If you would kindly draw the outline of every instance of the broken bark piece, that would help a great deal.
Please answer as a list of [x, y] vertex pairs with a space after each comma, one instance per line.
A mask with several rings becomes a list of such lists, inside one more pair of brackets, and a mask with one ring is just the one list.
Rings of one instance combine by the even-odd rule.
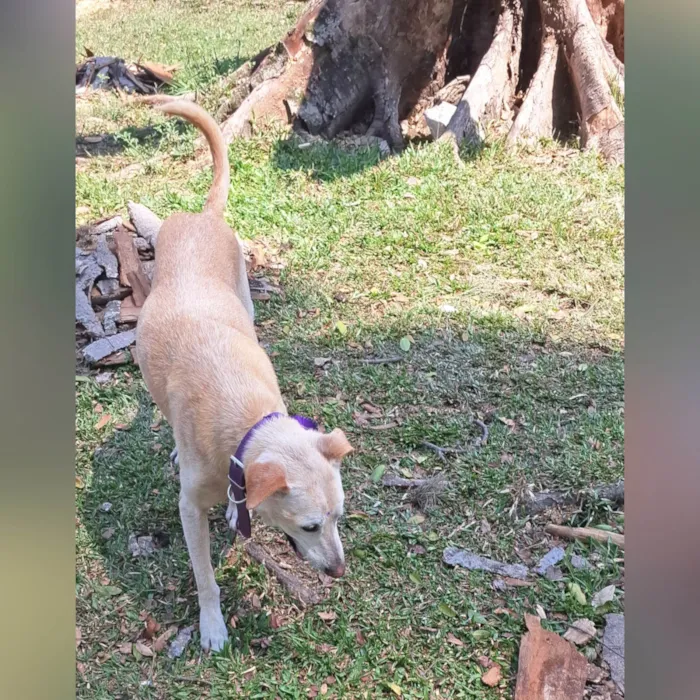
[[119, 275], [122, 285], [132, 287], [135, 302], [137, 306], [141, 306], [150, 291], [150, 282], [147, 277], [144, 270], [131, 234], [123, 227], [113, 233], [120, 265]]
[[130, 330], [111, 336], [108, 338], [103, 338], [92, 343], [87, 346], [82, 350], [84, 358], [90, 363], [94, 364], [114, 353], [127, 347], [135, 342], [136, 336], [135, 330]]
[[251, 558], [265, 566], [289, 592], [292, 596], [305, 606], [318, 604], [322, 601], [322, 596], [306, 586], [294, 576], [283, 569], [262, 546], [251, 541], [245, 544], [245, 550]]
[[127, 205], [129, 216], [138, 234], [149, 242], [154, 249], [156, 244], [158, 234], [163, 222], [160, 218], [144, 205], [130, 201]]
[[76, 322], [83, 326], [88, 333], [93, 338], [103, 338], [105, 334], [104, 330], [94, 311], [86, 294], [81, 287], [81, 283], [78, 279], [76, 282], [76, 309], [75, 314]]
[[555, 633], [542, 628], [538, 617], [526, 613], [525, 620], [528, 631], [522, 638], [518, 662], [518, 672], [514, 700], [580, 700], [583, 696], [587, 675], [588, 660], [574, 646]]
[[128, 280], [132, 289], [134, 302], [137, 307], [142, 307], [151, 289], [150, 282], [143, 269], [136, 272], [128, 272]]
[[477, 555], [471, 552], [452, 547], [447, 547], [443, 553], [443, 561], [447, 564], [453, 566], [460, 566], [472, 570], [481, 570], [507, 577], [514, 579], [526, 579], [529, 570], [524, 565], [518, 564], [506, 564], [501, 562]]
[[[105, 234], [98, 235], [96, 248], [93, 254], [96, 262], [104, 271], [108, 279], [115, 280], [118, 276], [118, 263], [117, 259], [108, 246]], [[121, 221], [121, 217], [117, 217]]]
[[625, 657], [624, 634], [624, 615], [620, 614], [609, 614], [605, 616], [606, 625], [603, 636], [603, 660], [609, 665], [611, 678], [623, 695], [625, 690]]
[[137, 323], [138, 318], [141, 307], [136, 306], [132, 296], [128, 296], [121, 304], [120, 315], [120, 323]]
[[118, 215], [97, 223], [91, 226], [90, 231], [93, 235], [102, 235], [115, 230], [122, 225], [122, 217]]
[[117, 323], [120, 318], [120, 313], [121, 301], [112, 301], [107, 304], [104, 312], [103, 321], [104, 331], [107, 336], [113, 335], [117, 333]]
[[574, 528], [552, 524], [548, 524], [545, 528], [546, 533], [565, 539], [573, 539], [584, 540], [593, 539], [604, 544], [609, 541], [624, 550], [624, 535], [595, 528]]
[[565, 558], [565, 551], [560, 547], [553, 547], [546, 555], [540, 559], [536, 568], [535, 567], [535, 572], [544, 577], [549, 568], [557, 564]]

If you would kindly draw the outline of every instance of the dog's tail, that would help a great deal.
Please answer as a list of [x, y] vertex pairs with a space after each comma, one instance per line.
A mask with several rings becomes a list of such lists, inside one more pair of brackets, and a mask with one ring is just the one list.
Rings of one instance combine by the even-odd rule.
[[218, 215], [222, 215], [226, 205], [230, 183], [230, 173], [226, 143], [219, 127], [213, 118], [200, 106], [190, 101], [181, 100], [160, 104], [156, 108], [168, 114], [178, 116], [192, 123], [204, 134], [210, 147], [213, 160], [213, 170], [214, 176], [212, 186], [204, 207], [204, 211], [210, 211]]

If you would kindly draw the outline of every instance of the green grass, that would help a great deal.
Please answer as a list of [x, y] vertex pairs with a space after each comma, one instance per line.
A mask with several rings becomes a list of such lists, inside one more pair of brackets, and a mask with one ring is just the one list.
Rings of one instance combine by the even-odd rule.
[[[408, 698], [494, 698], [512, 694], [523, 613], [544, 607], [550, 628], [562, 633], [579, 616], [602, 624], [602, 612], [589, 607], [592, 594], [623, 576], [619, 551], [577, 543], [566, 550], [585, 554], [595, 565], [582, 573], [564, 562], [565, 583], [537, 579], [534, 587], [493, 591], [489, 575], [444, 567], [441, 552], [449, 543], [510, 562], [535, 561], [548, 550], [540, 519], [528, 520], [513, 507], [525, 488], [575, 489], [620, 478], [623, 468], [623, 170], [604, 167], [596, 157], [547, 144], [511, 155], [497, 142], [465, 158], [465, 168], [455, 169], [451, 152], [434, 145], [411, 146], [399, 157], [381, 161], [374, 151], [346, 153], [330, 145], [302, 149], [284, 133], [266, 133], [231, 146], [232, 186], [225, 218], [239, 232], [285, 264], [280, 278], [286, 295], [257, 306], [260, 339], [271, 353], [289, 409], [344, 428], [357, 451], [344, 466], [347, 517], [342, 527], [349, 571], [319, 608], [300, 612], [259, 566], [229, 552], [223, 507], [212, 512], [213, 552], [226, 620], [238, 616], [230, 647], [221, 654], [200, 657], [196, 637], [181, 660], [137, 658], [119, 650], [138, 636], [146, 610], [163, 625], [187, 626], [197, 621], [196, 593], [177, 513], [178, 484], [167, 464], [173, 435], [152, 404], [136, 367], [118, 370], [105, 385], [92, 378], [77, 382], [77, 623], [80, 628], [78, 690], [80, 698], [307, 698], [312, 687], [332, 698], [391, 697], [394, 682]], [[99, 53], [183, 64], [178, 89], [200, 88], [205, 103], [215, 102], [221, 75], [278, 37], [299, 10], [298, 3], [169, 1], [152, 3], [118, 2], [80, 18], [77, 42]], [[103, 144], [81, 143], [76, 195], [79, 223], [125, 211], [128, 199], [144, 202], [161, 216], [180, 210], [199, 211], [212, 178], [207, 165], [193, 159], [194, 131], [108, 94], [78, 100], [78, 135], [106, 134]], [[420, 476], [445, 473], [451, 485], [436, 507], [421, 515], [400, 493], [373, 482], [372, 473], [382, 464], [388, 472]], [[487, 446], [443, 461], [420, 444], [465, 445], [479, 434], [474, 418], [490, 426]], [[571, 523], [621, 525], [621, 518], [604, 503], [590, 503], [584, 511], [563, 514]], [[129, 534], [156, 534], [163, 546], [149, 559], [132, 559], [127, 547]], [[483, 654], [502, 664], [503, 690], [485, 688], [476, 659]], [[397, 424], [377, 432], [353, 419], [368, 400], [382, 411], [370, 424]], [[365, 356], [403, 356], [401, 363], [370, 366], [359, 361]], [[588, 604], [577, 603], [565, 584], [580, 584]], [[335, 611], [335, 621], [320, 620], [318, 610]], [[313, 364], [316, 357], [332, 358], [323, 370]], [[105, 428], [94, 427], [105, 412], [112, 417]], [[269, 615], [281, 616], [283, 625], [272, 629]], [[398, 346], [402, 337], [411, 338], [407, 353]]]

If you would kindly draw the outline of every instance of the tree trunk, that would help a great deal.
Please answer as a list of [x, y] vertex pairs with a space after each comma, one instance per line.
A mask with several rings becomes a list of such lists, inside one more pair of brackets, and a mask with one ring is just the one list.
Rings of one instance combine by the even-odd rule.
[[406, 139], [425, 136], [424, 110], [443, 101], [457, 106], [442, 138], [475, 144], [490, 136], [505, 132], [510, 147], [544, 138], [569, 136], [573, 126], [579, 132], [582, 148], [596, 148], [610, 162], [624, 161], [624, 0], [311, 0], [297, 24], [278, 45], [259, 54], [230, 77], [230, 93], [219, 111], [227, 141], [247, 134], [273, 120], [289, 124], [299, 133], [332, 139], [344, 133], [363, 134], [386, 141], [393, 151], [400, 151]]

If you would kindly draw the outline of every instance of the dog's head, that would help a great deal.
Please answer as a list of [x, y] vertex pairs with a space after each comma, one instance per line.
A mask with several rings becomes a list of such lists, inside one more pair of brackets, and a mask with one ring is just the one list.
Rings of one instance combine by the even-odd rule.
[[342, 576], [345, 570], [344, 554], [338, 531], [338, 520], [343, 515], [344, 495], [340, 473], [341, 459], [353, 450], [342, 430], [338, 429], [325, 433], [305, 429], [293, 419], [284, 417], [261, 428], [251, 441], [250, 450], [251, 460], [246, 459], [245, 471], [248, 508], [257, 512], [266, 524], [280, 528], [287, 536], [296, 552], [314, 567], [335, 578]]

